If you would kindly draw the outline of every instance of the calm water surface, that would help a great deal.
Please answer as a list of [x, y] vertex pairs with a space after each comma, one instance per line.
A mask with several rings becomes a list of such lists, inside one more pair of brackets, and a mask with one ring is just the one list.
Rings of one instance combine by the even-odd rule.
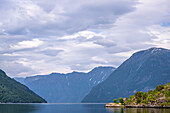
[[147, 109], [139, 108], [132, 108], [124, 109], [118, 108], [108, 109], [104, 108], [104, 104], [0, 104], [0, 113], [170, 113], [170, 109], [162, 109], [146, 108]]

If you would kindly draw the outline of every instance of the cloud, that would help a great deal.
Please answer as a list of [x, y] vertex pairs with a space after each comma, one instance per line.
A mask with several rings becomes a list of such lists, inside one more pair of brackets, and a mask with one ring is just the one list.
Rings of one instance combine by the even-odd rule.
[[[111, 37], [110, 39], [116, 42], [117, 42], [118, 45], [122, 45], [124, 48], [128, 48], [132, 50], [136, 50], [145, 49], [156, 45], [152, 43], [154, 39], [156, 39], [159, 37], [158, 36], [154, 34], [151, 37], [150, 33], [153, 32], [154, 32], [154, 28], [151, 27], [157, 26], [161, 26], [163, 22], [164, 23], [165, 23], [169, 22], [170, 18], [169, 11], [168, 13], [169, 8], [168, 4], [170, 3], [168, 0], [161, 0], [163, 1], [155, 0], [157, 1], [151, 0], [150, 1], [144, 0], [139, 0], [140, 3], [136, 5], [136, 11], [134, 11], [122, 16], [115, 22], [113, 27], [108, 30], [103, 31], [102, 35], [103, 34], [109, 37]], [[165, 29], [164, 27], [160, 27], [159, 30], [161, 29]], [[164, 32], [166, 35], [169, 31], [167, 30], [166, 33]], [[160, 45], [163, 47], [167, 47], [168, 46]], [[168, 40], [170, 37], [168, 36], [167, 36]]]
[[152, 39], [152, 42], [146, 42], [146, 43], [154, 45], [156, 47], [161, 47], [170, 48], [170, 27], [165, 27], [157, 25], [153, 25], [155, 26], [150, 26], [152, 27], [148, 28], [149, 29], [148, 33], [149, 33], [151, 37], [155, 37]]
[[108, 39], [104, 40], [98, 40], [94, 42], [96, 44], [108, 47], [116, 46], [116, 43], [114, 41], [110, 40], [106, 40]]
[[10, 0], [5, 1], [3, 0], [2, 3], [3, 4], [0, 11], [1, 14], [0, 19], [1, 24], [2, 22], [1, 29], [2, 33], [4, 32], [10, 34], [23, 34], [38, 35], [36, 34], [42, 35], [42, 36], [51, 34], [52, 35], [59, 35], [70, 34], [74, 33], [91, 28], [92, 29], [103, 29], [104, 27], [108, 27], [121, 15], [125, 14], [134, 10], [134, 9], [133, 5], [136, 3], [131, 1], [133, 0], [122, 0], [118, 1], [106, 0], [105, 2], [101, 1], [94, 0], [90, 1], [89, 0], [85, 1], [70, 0], [56, 1], [52, 0], [48, 1], [49, 3], [44, 2], [39, 0], [37, 1], [25, 0], [27, 1], [14, 0], [10, 1]]
[[43, 44], [43, 41], [41, 41], [38, 39], [33, 39], [30, 41], [22, 41], [17, 43], [19, 44], [15, 45], [13, 45], [12, 44], [11, 49], [16, 49], [14, 50], [19, 49], [32, 48], [38, 47], [39, 46]]
[[59, 50], [51, 49], [48, 49], [40, 51], [40, 54], [43, 53], [46, 55], [51, 56], [56, 56], [61, 52], [65, 52], [63, 50]]
[[81, 31], [77, 33], [72, 35], [62, 36], [64, 37], [60, 37], [57, 39], [72, 39], [83, 38], [87, 40], [90, 40], [91, 38], [98, 37], [103, 37], [103, 35], [95, 33], [96, 32], [88, 31]]
[[134, 52], [155, 46], [160, 47], [170, 48], [169, 44], [170, 36], [170, 27], [168, 23], [170, 23], [169, 4], [170, 4], [169, 0], [102, 0], [88, 0], [84, 1], [76, 0], [35, 0], [37, 1], [29, 0], [22, 1], [20, 0], [1, 0], [0, 3], [0, 47], [0, 60], [1, 64], [0, 68], [5, 70], [10, 76], [32, 76], [36, 74], [48, 74], [52, 72], [60, 72], [65, 73], [75, 71], [82, 71], [86, 72], [97, 66], [118, 66]]

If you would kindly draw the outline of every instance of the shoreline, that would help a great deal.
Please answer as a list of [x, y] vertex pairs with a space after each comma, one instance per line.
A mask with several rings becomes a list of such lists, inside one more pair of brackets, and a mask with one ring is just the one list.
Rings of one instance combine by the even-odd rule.
[[170, 106], [166, 106], [154, 105], [125, 105], [125, 108], [170, 108]]
[[170, 106], [166, 106], [156, 105], [143, 105], [145, 104], [137, 105], [123, 105], [116, 103], [108, 103], [103, 107], [108, 108], [170, 108]]
[[124, 108], [124, 106], [117, 103], [109, 103], [104, 106], [106, 108]]
[[114, 105], [111, 106], [110, 104], [110, 106], [106, 105], [103, 107], [108, 108], [170, 108], [170, 106], [165, 106], [151, 105], [124, 105], [126, 106], [122, 105], [118, 106]]
[[0, 103], [1, 104], [100, 104], [105, 105], [107, 103]]

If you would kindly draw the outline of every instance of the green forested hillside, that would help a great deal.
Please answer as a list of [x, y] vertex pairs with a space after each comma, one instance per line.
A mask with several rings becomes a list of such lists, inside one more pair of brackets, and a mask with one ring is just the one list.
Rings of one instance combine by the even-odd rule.
[[0, 103], [45, 103], [46, 101], [42, 98], [36, 94], [27, 87], [18, 82], [13, 79], [12, 79], [6, 75], [4, 71], [0, 70]]
[[147, 92], [143, 93], [142, 91], [138, 91], [135, 95], [131, 96], [130, 97], [130, 98], [125, 101], [125, 104], [128, 105], [141, 105], [139, 104], [148, 105], [153, 105], [166, 106], [170, 106], [170, 81], [169, 83], [164, 86], [165, 85], [158, 85], [155, 90], [150, 90]]

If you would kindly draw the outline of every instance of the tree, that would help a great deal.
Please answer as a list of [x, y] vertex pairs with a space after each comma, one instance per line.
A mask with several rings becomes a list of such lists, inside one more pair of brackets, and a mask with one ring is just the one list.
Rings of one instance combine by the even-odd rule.
[[121, 97], [119, 98], [118, 99], [121, 104], [124, 104], [124, 101], [122, 97]]
[[147, 95], [146, 91], [144, 94], [143, 92], [142, 99], [145, 100], [146, 99], [148, 95]]
[[138, 91], [135, 95], [137, 103], [140, 103], [142, 101], [143, 93], [142, 91]]
[[136, 98], [141, 98], [143, 94], [143, 92], [142, 91], [138, 91], [135, 95]]
[[113, 103], [118, 103], [117, 99], [112, 100], [115, 102]]
[[164, 87], [161, 83], [161, 85], [159, 85], [156, 87], [156, 91], [159, 91], [165, 88]]

